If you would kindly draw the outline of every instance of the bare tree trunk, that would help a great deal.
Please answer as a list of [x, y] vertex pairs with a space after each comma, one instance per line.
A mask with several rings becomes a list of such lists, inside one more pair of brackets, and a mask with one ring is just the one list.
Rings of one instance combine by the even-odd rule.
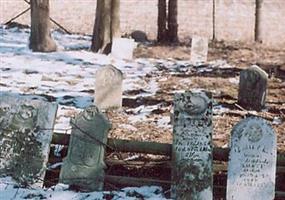
[[166, 27], [167, 23], [166, 16], [167, 15], [166, 10], [166, 0], [158, 0], [158, 28], [157, 41], [160, 42], [165, 42], [167, 39], [167, 31]]
[[177, 35], [178, 30], [177, 15], [177, 0], [169, 0], [168, 9], [168, 38], [169, 42], [178, 42], [178, 33]]
[[261, 30], [260, 26], [261, 22], [261, 10], [262, 2], [261, 0], [257, 0], [255, 1], [256, 5], [255, 20], [255, 41], [258, 42], [262, 42], [261, 36], [260, 34]]
[[49, 52], [56, 51], [57, 48], [55, 43], [51, 36], [50, 28], [49, 9], [49, 0], [31, 0], [31, 30], [29, 48], [33, 50], [31, 51], [45, 52]]
[[112, 5], [111, 16], [111, 20], [112, 38], [119, 37], [121, 36], [120, 27], [120, 0], [112, 0]]
[[119, 16], [120, 2], [119, 0], [97, 0], [96, 15], [95, 23], [93, 31], [92, 43], [91, 47], [92, 51], [107, 54], [111, 52], [112, 39], [114, 36], [119, 37], [120, 35], [120, 20]]

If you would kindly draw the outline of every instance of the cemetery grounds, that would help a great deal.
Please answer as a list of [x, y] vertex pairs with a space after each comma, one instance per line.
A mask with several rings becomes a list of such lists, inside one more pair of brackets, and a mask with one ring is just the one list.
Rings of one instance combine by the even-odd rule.
[[[125, 77], [123, 84], [123, 108], [119, 110], [108, 111], [106, 114], [113, 125], [108, 137], [140, 141], [148, 141], [164, 143], [172, 143], [172, 126], [173, 98], [175, 93], [195, 89], [202, 89], [212, 92], [214, 101], [213, 111], [213, 142], [216, 147], [227, 147], [230, 140], [230, 133], [234, 125], [249, 113], [237, 104], [237, 96], [240, 71], [251, 65], [256, 64], [265, 70], [269, 75], [268, 93], [266, 100], [266, 108], [260, 112], [249, 111], [251, 114], [265, 118], [274, 129], [277, 135], [277, 146], [279, 152], [285, 152], [285, 51], [269, 50], [263, 49], [256, 45], [248, 47], [238, 44], [226, 45], [222, 43], [214, 43], [209, 45], [208, 60], [207, 64], [193, 65], [190, 61], [190, 45], [186, 44], [179, 46], [164, 46], [149, 44], [140, 44], [135, 51], [135, 58], [131, 60], [120, 60], [107, 56], [92, 53], [88, 50], [91, 43], [91, 37], [84, 35], [67, 35], [57, 31], [52, 34], [60, 48], [58, 52], [50, 53], [32, 53], [27, 46], [29, 34], [29, 29], [20, 29], [16, 27], [8, 29], [1, 27], [0, 70], [0, 91], [18, 94], [32, 95], [36, 98], [58, 103], [59, 105], [54, 131], [66, 134], [70, 133], [70, 118], [74, 117], [86, 107], [93, 104], [95, 76], [96, 70], [107, 64], [112, 64], [123, 72]], [[166, 159], [162, 156], [158, 156], [126, 153], [105, 155], [109, 157], [123, 159], [127, 161], [143, 160], [148, 161]], [[145, 166], [133, 167], [131, 175], [138, 177], [149, 176], [166, 176], [157, 170], [144, 170]], [[151, 197], [163, 198], [156, 187], [150, 187], [140, 192]], [[113, 172], [124, 176], [125, 170], [118, 168]], [[62, 191], [64, 186], [57, 186], [54, 190]], [[75, 193], [69, 193], [71, 198], [75, 197]], [[125, 196], [123, 191], [121, 195], [123, 200]], [[11, 199], [15, 193], [11, 193]], [[57, 151], [61, 151], [59, 146]], [[27, 195], [31, 193], [22, 193]]]

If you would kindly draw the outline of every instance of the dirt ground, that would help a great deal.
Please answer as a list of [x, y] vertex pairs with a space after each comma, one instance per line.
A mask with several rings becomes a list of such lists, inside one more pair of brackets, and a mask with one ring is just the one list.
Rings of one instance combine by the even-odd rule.
[[[213, 117], [213, 136], [214, 146], [221, 147], [227, 147], [230, 137], [230, 133], [234, 125], [249, 113], [237, 104], [239, 71], [251, 65], [256, 64], [262, 68], [269, 74], [268, 91], [266, 102], [266, 108], [261, 112], [250, 113], [255, 115], [260, 116], [268, 120], [275, 130], [277, 134], [277, 143], [279, 152], [285, 152], [285, 57], [285, 51], [281, 51], [262, 49], [258, 44], [251, 47], [243, 47], [237, 44], [231, 46], [220, 43], [211, 43], [209, 46], [208, 61], [221, 60], [225, 60], [233, 67], [229, 70], [223, 69], [219, 69], [206, 73], [188, 72], [179, 75], [170, 73], [166, 71], [162, 73], [164, 75], [158, 79], [160, 89], [154, 97], [142, 99], [147, 104], [151, 101], [163, 102], [167, 105], [166, 109], [157, 110], [153, 113], [154, 117], [159, 115], [168, 116], [172, 109], [173, 93], [169, 91], [178, 90], [189, 90], [195, 88], [201, 88], [213, 92], [213, 97], [216, 102], [229, 110]], [[109, 111], [108, 116], [115, 126], [111, 133], [111, 137], [123, 139], [127, 139], [143, 141], [152, 141], [166, 143], [172, 143], [172, 131], [161, 129], [150, 123], [141, 122], [136, 124], [137, 130], [131, 134], [119, 128], [116, 124], [119, 124], [126, 120], [127, 116], [125, 112], [118, 113]], [[181, 46], [145, 45], [141, 45], [136, 49], [135, 58], [156, 58], [186, 60], [190, 60], [190, 46]], [[129, 107], [128, 102], [123, 102], [124, 106]]]

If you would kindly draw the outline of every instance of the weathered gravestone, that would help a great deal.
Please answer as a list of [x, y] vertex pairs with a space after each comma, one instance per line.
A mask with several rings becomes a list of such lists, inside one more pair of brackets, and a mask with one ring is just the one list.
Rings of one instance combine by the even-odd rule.
[[104, 115], [100, 112], [96, 106], [90, 106], [78, 115], [72, 122], [72, 128], [71, 137], [69, 145], [68, 154], [64, 160], [60, 175], [60, 182], [75, 186], [82, 190], [89, 191], [98, 191], [103, 189], [104, 181], [104, 170], [105, 166], [104, 159], [105, 149], [107, 142], [107, 135], [111, 125]]
[[266, 93], [267, 87], [267, 82], [268, 76], [266, 72], [257, 66], [255, 65], [241, 71], [240, 76], [239, 86], [238, 99], [238, 103], [243, 107], [247, 109], [251, 109], [259, 111], [265, 106]]
[[208, 38], [204, 37], [197, 36], [193, 36], [192, 38], [191, 47], [191, 62], [196, 63], [202, 63], [207, 61], [208, 47]]
[[231, 135], [231, 147], [228, 168], [227, 191], [227, 200], [251, 200], [255, 199], [262, 200], [270, 200], [274, 199], [275, 189], [276, 158], [277, 149], [276, 142], [276, 136], [272, 128], [268, 125], [266, 121], [261, 118], [253, 117], [249, 117], [238, 123], [233, 129]]
[[204, 92], [188, 92], [181, 94], [176, 94], [174, 98], [174, 123], [173, 136], [172, 159], [173, 164], [172, 171], [172, 189], [171, 196], [175, 199], [207, 200], [212, 199], [213, 195], [212, 192], [213, 188], [212, 171], [212, 103], [211, 94]]
[[129, 60], [133, 59], [133, 53], [135, 46], [136, 48], [136, 44], [134, 40], [135, 39], [121, 38], [113, 38], [112, 44], [111, 55], [116, 58], [121, 59], [129, 59]]
[[96, 74], [95, 87], [95, 105], [102, 110], [104, 110], [110, 108], [121, 108], [122, 106], [122, 91], [123, 73], [112, 65], [109, 65], [99, 69]]
[[22, 185], [42, 185], [42, 181], [44, 177], [50, 148], [50, 144], [52, 137], [52, 131], [57, 109], [57, 104], [36, 100], [26, 97], [22, 97], [5, 93], [1, 93], [0, 96], [0, 176], [10, 176]]

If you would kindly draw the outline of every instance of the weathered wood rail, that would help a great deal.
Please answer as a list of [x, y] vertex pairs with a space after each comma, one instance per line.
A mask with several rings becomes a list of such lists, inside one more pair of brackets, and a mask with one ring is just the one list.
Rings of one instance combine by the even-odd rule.
[[[172, 144], [151, 142], [134, 141], [109, 138], [107, 144], [111, 148], [107, 148], [107, 151], [128, 152], [159, 155], [170, 157], [169, 160], [155, 162], [155, 161], [146, 162], [144, 161], [126, 161], [111, 159], [105, 159], [106, 164], [115, 168], [121, 166], [130, 167], [134, 166], [157, 167], [163, 171], [171, 172], [171, 152]], [[214, 182], [216, 181], [220, 183], [214, 186], [214, 196], [218, 198], [226, 196], [226, 181], [227, 165], [229, 150], [228, 148], [221, 148], [215, 147], [213, 150], [214, 167], [213, 165]], [[129, 177], [110, 174], [107, 173], [105, 177], [105, 182], [118, 186], [132, 186], [155, 185], [161, 186], [165, 188], [170, 188], [171, 183], [170, 176], [163, 180], [156, 178]], [[285, 155], [278, 152], [277, 163], [277, 175], [278, 179], [275, 194], [275, 200], [285, 199], [285, 189], [283, 185], [285, 180]], [[49, 163], [52, 164], [62, 161], [66, 154], [69, 143], [70, 135], [58, 133], [53, 133], [51, 152], [54, 150], [54, 145], [64, 145], [63, 152], [60, 157], [56, 157], [52, 154], [50, 154]], [[60, 169], [53, 170], [53, 176], [58, 176]]]
[[[109, 138], [107, 144], [117, 151], [120, 152], [128, 152], [141, 153], [159, 155], [171, 156], [171, 152], [172, 144], [163, 143], [149, 142], [133, 141], [129, 140], [113, 139]], [[213, 158], [214, 160], [223, 161], [228, 161], [229, 149], [227, 148], [214, 147], [213, 150]], [[70, 135], [66, 134], [54, 133], [53, 136], [52, 140], [52, 144], [68, 145], [69, 141]], [[277, 160], [277, 166], [284, 166], [285, 168], [285, 154], [278, 153]]]

